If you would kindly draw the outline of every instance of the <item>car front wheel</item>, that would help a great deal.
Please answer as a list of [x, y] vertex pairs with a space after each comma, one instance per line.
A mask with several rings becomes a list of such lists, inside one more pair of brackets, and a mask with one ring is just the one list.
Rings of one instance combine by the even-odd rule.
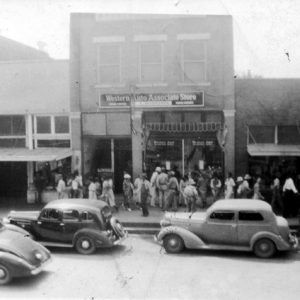
[[182, 251], [184, 247], [184, 245], [183, 241], [181, 237], [175, 234], [170, 234], [166, 236], [165, 236], [163, 240], [163, 245], [167, 253], [178, 253]]
[[255, 241], [254, 247], [253, 249], [256, 256], [263, 258], [268, 258], [272, 257], [275, 253], [276, 251], [276, 247], [274, 243], [274, 242], [269, 239], [265, 238], [264, 238], [262, 239], [261, 239], [256, 242]]
[[11, 278], [10, 270], [5, 266], [1, 264], [0, 265], [0, 285], [2, 285], [6, 284], [11, 281], [12, 277]]
[[95, 252], [96, 248], [94, 240], [88, 236], [82, 235], [84, 236], [79, 236], [77, 240], [76, 241], [75, 247], [77, 251], [81, 254], [93, 254], [91, 253]]

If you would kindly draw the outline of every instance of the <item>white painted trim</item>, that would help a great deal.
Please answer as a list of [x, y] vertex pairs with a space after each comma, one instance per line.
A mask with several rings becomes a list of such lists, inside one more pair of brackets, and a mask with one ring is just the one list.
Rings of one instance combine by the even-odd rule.
[[160, 35], [134, 35], [133, 40], [135, 42], [153, 41], [167, 41], [167, 35], [163, 34], [158, 34]]
[[126, 84], [125, 83], [122, 83], [118, 84], [98, 84], [94, 85], [94, 88], [98, 89], [103, 88], [125, 88], [126, 86]]
[[93, 43], [112, 43], [121, 42], [125, 42], [125, 37], [123, 36], [101, 36], [97, 37], [93, 37]]
[[196, 82], [180, 82], [179, 81], [178, 86], [211, 86], [211, 83], [209, 82], [198, 82], [200, 83]]
[[210, 33], [202, 33], [192, 34], [186, 33], [188, 34], [178, 34], [177, 36], [177, 40], [206, 40], [211, 38], [211, 37]]
[[225, 109], [223, 110], [224, 114], [224, 117], [234, 117], [235, 115], [236, 110], [234, 109]]
[[159, 82], [155, 83], [136, 83], [135, 85], [138, 87], [167, 87], [168, 85], [168, 83], [164, 82]]

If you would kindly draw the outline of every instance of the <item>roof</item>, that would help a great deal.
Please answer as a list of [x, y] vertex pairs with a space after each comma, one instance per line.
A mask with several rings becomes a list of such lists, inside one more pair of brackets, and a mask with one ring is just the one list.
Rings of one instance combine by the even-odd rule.
[[49, 202], [45, 207], [45, 208], [49, 208], [72, 209], [78, 208], [85, 209], [98, 210], [109, 205], [104, 201], [100, 200], [96, 200], [77, 198], [79, 199], [60, 199]]
[[300, 156], [300, 145], [289, 145], [269, 144], [249, 144], [248, 146], [247, 144], [247, 149], [248, 153], [252, 156]]
[[68, 148], [40, 148], [31, 150], [27, 148], [0, 148], [0, 161], [25, 161], [23, 162], [32, 161], [57, 161], [63, 159], [67, 157], [72, 156], [72, 150]]
[[270, 205], [266, 202], [261, 200], [249, 199], [228, 199], [224, 200], [219, 200], [214, 203], [210, 208], [223, 210], [228, 209], [232, 209], [237, 210], [235, 209], [251, 210], [255, 209], [256, 210], [266, 210], [271, 211], [272, 209]]

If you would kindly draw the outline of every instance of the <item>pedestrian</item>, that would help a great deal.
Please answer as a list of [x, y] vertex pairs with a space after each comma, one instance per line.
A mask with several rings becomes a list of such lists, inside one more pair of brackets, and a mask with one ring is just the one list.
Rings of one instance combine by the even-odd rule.
[[168, 188], [168, 176], [164, 167], [162, 167], [162, 171], [157, 177], [157, 184], [159, 192], [159, 207], [163, 210], [164, 210], [166, 201], [166, 197]]
[[102, 189], [100, 181], [98, 177], [96, 177], [95, 182], [96, 191], [96, 195], [97, 199], [100, 199], [100, 197], [102, 193]]
[[283, 198], [284, 200], [283, 205], [284, 203], [283, 216], [286, 217], [292, 217], [296, 215], [299, 212], [295, 211], [296, 204], [295, 206], [296, 197], [296, 194], [298, 194], [298, 190], [296, 188], [293, 180], [291, 174], [288, 174], [283, 187]]
[[97, 199], [96, 189], [96, 185], [93, 177], [90, 177], [89, 180], [90, 184], [89, 182], [88, 189], [88, 198], [91, 199]]
[[148, 206], [148, 202], [150, 195], [150, 183], [147, 179], [147, 177], [145, 173], [142, 173], [140, 177], [141, 179], [141, 185], [140, 194], [142, 212], [142, 216], [146, 217], [149, 215]]
[[138, 176], [134, 181], [133, 188], [134, 186], [133, 193], [133, 199], [134, 209], [136, 208], [140, 208], [141, 206], [141, 191], [140, 193], [142, 181], [141, 178], [141, 176]]
[[249, 185], [249, 181], [251, 178], [252, 177], [248, 174], [247, 173], [244, 177], [242, 184], [239, 186], [240, 190], [240, 198], [249, 198], [250, 196], [251, 190]]
[[229, 172], [224, 184], [225, 186], [225, 199], [230, 199], [234, 198], [234, 191], [235, 183], [231, 172]]
[[240, 176], [238, 176], [236, 181], [237, 185], [236, 190], [236, 198], [240, 198], [241, 200], [242, 196], [242, 192], [243, 186], [242, 187], [243, 182], [243, 178]]
[[195, 181], [191, 178], [192, 179], [189, 179], [188, 183], [184, 190], [184, 196], [186, 200], [187, 204], [187, 212], [195, 212], [196, 210], [196, 202], [198, 198], [198, 194], [197, 190], [195, 186], [196, 185]]
[[45, 176], [44, 178], [43, 174], [41, 170], [37, 172], [34, 177], [34, 184], [37, 191], [37, 202], [41, 204], [42, 202], [42, 193], [45, 187]]
[[179, 206], [185, 206], [185, 208], [187, 204], [186, 201], [184, 194], [184, 190], [185, 188], [188, 184], [188, 182], [189, 178], [187, 174], [185, 174], [181, 179], [179, 185]]
[[219, 197], [220, 192], [221, 190], [222, 184], [217, 175], [218, 174], [214, 174], [213, 177], [210, 182], [210, 186], [213, 197], [213, 202], [215, 202]]
[[63, 181], [63, 177], [62, 174], [59, 174], [57, 178], [58, 178], [58, 181], [56, 189], [58, 193], [58, 199], [62, 199], [66, 198], [65, 189], [66, 191], [66, 185], [64, 179]]
[[253, 197], [251, 198], [255, 199], [264, 200], [264, 196], [261, 193], [261, 177], [259, 177], [256, 179], [256, 183], [254, 184], [253, 191]]
[[131, 211], [130, 204], [132, 202], [133, 192], [133, 185], [130, 180], [131, 178], [132, 177], [128, 174], [125, 174], [124, 177], [123, 184], [122, 189], [123, 187], [123, 206], [125, 210]]
[[79, 186], [78, 180], [76, 180], [76, 175], [74, 174], [72, 175], [71, 186], [71, 198], [79, 198], [80, 195]]
[[209, 181], [209, 175], [205, 172], [199, 172], [199, 175], [196, 182], [197, 182], [198, 192], [199, 190], [199, 195], [201, 199], [202, 207], [205, 208], [207, 207], [207, 193]]
[[281, 192], [280, 182], [279, 178], [275, 177], [272, 184], [271, 185], [272, 196], [271, 205], [274, 212], [280, 215], [282, 215], [283, 211], [283, 206]]
[[118, 207], [116, 206], [115, 197], [113, 190], [113, 182], [111, 176], [107, 175], [108, 176], [105, 176], [103, 183], [102, 191], [102, 195], [101, 197], [107, 202], [109, 206], [113, 208], [117, 211], [118, 211]]
[[[83, 182], [82, 175], [78, 173], [80, 172], [77, 170], [75, 170], [73, 174], [74, 174], [74, 179], [77, 181], [78, 185], [78, 197], [76, 198], [82, 198], [84, 196], [83, 193]], [[85, 196], [87, 196], [86, 194]]]
[[151, 200], [150, 205], [154, 207], [157, 203], [158, 204], [159, 193], [157, 183], [157, 178], [160, 173], [161, 173], [161, 169], [160, 167], [156, 167], [155, 171], [153, 172], [150, 180], [151, 188], [150, 192], [151, 196]]
[[175, 176], [175, 172], [173, 171], [169, 171], [168, 187], [168, 191], [166, 197], [165, 209], [166, 211], [170, 210], [171, 207], [173, 211], [177, 211], [177, 197], [179, 190], [179, 186], [177, 178]]

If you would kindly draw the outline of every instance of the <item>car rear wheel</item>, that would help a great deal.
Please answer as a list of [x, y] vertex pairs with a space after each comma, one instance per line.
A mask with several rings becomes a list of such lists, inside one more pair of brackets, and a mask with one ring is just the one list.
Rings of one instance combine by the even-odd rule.
[[264, 238], [262, 239], [261, 239], [256, 242], [255, 242], [253, 250], [256, 256], [263, 258], [268, 258], [272, 257], [275, 253], [276, 251], [276, 247], [273, 241], [269, 239], [265, 238]]
[[75, 246], [76, 250], [81, 254], [85, 254], [85, 255], [94, 253], [96, 249], [95, 243], [93, 239], [91, 237], [84, 235], [82, 235], [77, 238]]
[[178, 253], [182, 251], [184, 247], [184, 245], [183, 241], [181, 237], [175, 234], [169, 234], [163, 238], [163, 245], [167, 253]]
[[2, 285], [6, 284], [11, 281], [12, 277], [9, 269], [5, 266], [1, 264], [0, 265], [0, 285]]

